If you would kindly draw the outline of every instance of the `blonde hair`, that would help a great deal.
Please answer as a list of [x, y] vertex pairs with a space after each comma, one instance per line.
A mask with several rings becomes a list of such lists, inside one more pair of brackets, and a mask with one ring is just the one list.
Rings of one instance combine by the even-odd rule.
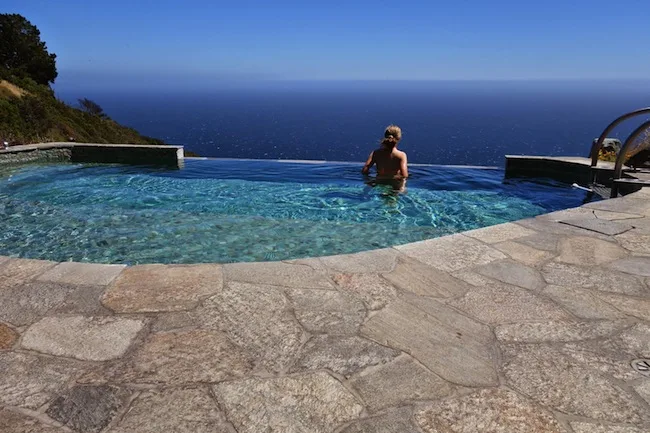
[[381, 144], [387, 146], [391, 148], [395, 147], [401, 139], [402, 135], [401, 129], [399, 126], [391, 124], [386, 128], [384, 133], [384, 137], [381, 142]]

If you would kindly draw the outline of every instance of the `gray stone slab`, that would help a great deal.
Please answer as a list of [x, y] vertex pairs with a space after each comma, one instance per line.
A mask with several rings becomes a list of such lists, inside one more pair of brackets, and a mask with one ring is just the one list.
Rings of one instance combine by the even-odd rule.
[[516, 261], [528, 266], [535, 266], [541, 263], [549, 260], [556, 256], [551, 252], [534, 248], [530, 246], [521, 243], [510, 241], [502, 242], [492, 246]]
[[351, 295], [334, 291], [309, 289], [290, 289], [286, 292], [293, 306], [295, 316], [305, 330], [311, 333], [325, 333], [333, 335], [352, 335], [357, 333], [361, 324], [365, 318], [366, 312], [363, 302]]
[[159, 433], [163, 432], [184, 433], [200, 433], [231, 432], [230, 427], [222, 412], [218, 408], [208, 391], [201, 388], [195, 389], [169, 389], [145, 391], [133, 402], [129, 410], [117, 426], [110, 429], [110, 433]]
[[579, 236], [564, 238], [560, 243], [560, 254], [556, 261], [565, 263], [586, 266], [593, 266], [614, 261], [628, 255], [625, 250], [615, 243], [587, 237]]
[[26, 349], [57, 356], [61, 356], [92, 361], [104, 361], [121, 357], [128, 349], [144, 325], [144, 321], [115, 317], [99, 317], [95, 318], [80, 316], [55, 317], [45, 317], [29, 327], [23, 336], [21, 346]]
[[[606, 240], [611, 240], [610, 236], [576, 227], [566, 225], [552, 219], [538, 218], [533, 218], [516, 221], [516, 224], [535, 231], [541, 234], [552, 235], [563, 238], [569, 236], [588, 236], [597, 239]], [[516, 240], [519, 242], [527, 238], [521, 238]], [[537, 248], [541, 248], [541, 246], [537, 246]]]
[[7, 326], [6, 324], [0, 323], [0, 350], [4, 350], [9, 349], [14, 345], [18, 338], [18, 333], [14, 331], [11, 327]]
[[612, 422], [640, 423], [647, 417], [647, 411], [624, 389], [614, 384], [580, 363], [568, 357], [552, 346], [534, 345], [518, 345], [516, 346], [506, 346], [503, 351], [504, 361], [504, 372], [509, 385], [530, 397], [541, 405], [567, 414]]
[[108, 264], [79, 263], [71, 262], [63, 262], [48, 270], [37, 278], [40, 281], [44, 281], [65, 284], [70, 284], [90, 286], [94, 285], [105, 286], [111, 283], [126, 267], [126, 265]]
[[535, 234], [535, 232], [531, 230], [515, 224], [513, 223], [505, 223], [468, 231], [462, 233], [465, 235], [489, 244], [497, 243], [506, 241]]
[[643, 284], [634, 276], [601, 267], [595, 267], [587, 268], [563, 263], [551, 262], [542, 267], [542, 274], [547, 283], [559, 286], [592, 289], [605, 292], [621, 293], [632, 295], [644, 295], [647, 291]]
[[101, 304], [101, 299], [106, 288], [105, 286], [71, 286], [74, 288], [68, 292], [65, 298], [61, 303], [50, 310], [49, 314], [67, 314], [90, 315], [94, 316], [103, 315], [110, 315], [113, 313]]
[[67, 431], [62, 428], [45, 424], [38, 420], [18, 412], [15, 412], [4, 409], [0, 409], [0, 432], [5, 433], [63, 433]]
[[561, 223], [611, 236], [617, 235], [625, 232], [633, 228], [630, 224], [594, 218], [582, 218], [578, 219], [569, 219], [558, 221]]
[[128, 268], [122, 272], [112, 285], [107, 289], [102, 299], [102, 303], [111, 310], [122, 313], [171, 311], [188, 310], [196, 307], [202, 299], [218, 292], [222, 289], [223, 282], [221, 265], [142, 265]]
[[394, 271], [381, 275], [394, 286], [406, 292], [422, 296], [427, 296], [439, 298], [447, 298], [461, 296], [468, 291], [468, 284], [449, 275], [449, 274], [415, 260], [406, 256], [399, 256]]
[[233, 281], [301, 288], [332, 289], [332, 284], [324, 272], [317, 272], [310, 266], [280, 262], [263, 262], [261, 263], [237, 263], [224, 265], [224, 275], [227, 281]]
[[408, 355], [404, 355], [390, 363], [382, 365], [376, 368], [368, 369], [351, 378], [349, 383], [359, 394], [370, 412], [376, 412], [391, 407], [395, 407], [419, 401], [436, 400], [443, 398], [451, 394], [454, 389], [450, 384], [428, 370]]
[[511, 260], [494, 261], [487, 265], [482, 266], [472, 269], [476, 272], [484, 276], [498, 280], [502, 282], [536, 291], [544, 287], [546, 283], [536, 269], [532, 268]]
[[267, 379], [255, 378], [218, 384], [213, 387], [220, 405], [225, 409], [226, 415], [239, 433], [256, 433], [261, 431], [291, 433], [307, 432], [320, 433], [331, 433], [337, 426], [358, 418], [363, 409], [350, 392], [331, 376], [323, 372]]
[[487, 264], [493, 261], [507, 258], [504, 254], [497, 250], [475, 239], [467, 237], [461, 234], [447, 236], [409, 244], [396, 247], [400, 252], [421, 262], [447, 272], [453, 272], [467, 267]]
[[157, 314], [155, 319], [152, 324], [151, 330], [155, 333], [176, 330], [190, 330], [196, 328], [200, 325], [200, 320], [196, 312], [197, 311], [176, 311]]
[[495, 386], [498, 381], [495, 368], [494, 355], [491, 348], [492, 334], [489, 328], [429, 298], [414, 299], [411, 303], [398, 299], [381, 311], [370, 318], [362, 327], [362, 334], [382, 344], [390, 346], [408, 353], [441, 377], [453, 383], [470, 386]]
[[516, 243], [520, 244], [540, 250], [546, 251], [552, 253], [558, 252], [559, 243], [561, 236], [549, 233], [539, 233], [534, 235], [524, 237], [516, 239]]
[[564, 431], [550, 413], [542, 408], [533, 404], [511, 391], [503, 389], [485, 389], [469, 395], [436, 403], [416, 412], [415, 417], [416, 423], [424, 433], [455, 432], [506, 433], [560, 433]]
[[635, 298], [621, 295], [604, 293], [598, 293], [598, 298], [614, 307], [623, 313], [628, 315], [637, 317], [643, 320], [647, 320], [650, 309], [650, 299], [644, 298]]
[[124, 406], [129, 395], [128, 391], [112, 386], [105, 385], [103, 386], [76, 386], [66, 391], [51, 403], [46, 413], [53, 419], [80, 433], [98, 433], [107, 426]]
[[638, 427], [627, 425], [618, 425], [618, 426], [607, 423], [598, 424], [585, 422], [570, 422], [571, 427], [575, 433], [647, 433], [647, 428], [643, 427]]
[[303, 331], [291, 313], [291, 305], [278, 287], [231, 282], [217, 295], [205, 301], [203, 307], [196, 311], [204, 327], [221, 330], [226, 333], [232, 342], [243, 348], [252, 356], [258, 366], [276, 372], [284, 370], [292, 361], [302, 342]]
[[559, 321], [520, 323], [500, 325], [495, 328], [495, 333], [498, 340], [502, 342], [513, 343], [566, 342], [600, 338], [605, 337], [630, 326], [630, 322], [625, 320], [619, 320], [617, 321], [593, 321], [587, 322]]
[[614, 262], [609, 264], [609, 267], [619, 271], [634, 275], [641, 276], [650, 276], [650, 257], [628, 257]]
[[218, 331], [202, 330], [175, 331], [152, 334], [130, 359], [124, 361], [105, 374], [101, 370], [87, 380], [92, 383], [97, 374], [101, 380], [105, 375], [113, 382], [159, 384], [170, 386], [197, 383], [212, 383], [241, 377], [252, 370], [252, 363], [248, 355], [228, 339], [226, 335]]
[[52, 399], [53, 395], [58, 393], [84, 372], [87, 367], [79, 361], [49, 358], [25, 353], [5, 352], [0, 352], [0, 405], [23, 407], [22, 408], [36, 409]]
[[375, 310], [383, 308], [397, 296], [396, 288], [382, 277], [376, 274], [334, 274], [332, 278], [338, 289], [345, 293], [350, 294], [361, 300], [368, 309]]
[[648, 206], [643, 200], [637, 200], [625, 197], [612, 199], [589, 203], [583, 206], [584, 207], [590, 209], [632, 214], [639, 214], [644, 215], [647, 210]]
[[634, 214], [601, 210], [594, 210], [594, 214], [598, 219], [609, 220], [609, 221], [628, 220], [635, 219], [644, 217], [644, 215]]
[[645, 380], [635, 385], [634, 384], [634, 388], [638, 395], [639, 394], [649, 405], [650, 403], [650, 381], [646, 380]]
[[34, 279], [44, 272], [56, 265], [56, 262], [36, 260], [26, 259], [8, 259], [0, 263], [0, 290], [10, 289], [15, 288]]
[[414, 425], [411, 420], [412, 414], [411, 408], [407, 407], [392, 409], [380, 415], [368, 418], [361, 419], [344, 428], [340, 433], [421, 433]]
[[395, 265], [398, 254], [396, 250], [390, 248], [375, 250], [352, 254], [341, 255], [322, 257], [320, 260], [327, 268], [336, 273], [379, 273], [390, 272]]
[[292, 371], [318, 370], [326, 369], [347, 377], [354, 373], [371, 366], [385, 364], [398, 356], [400, 352], [394, 349], [387, 347], [357, 336], [340, 336], [318, 335], [311, 338], [302, 349]]
[[36, 321], [47, 313], [52, 309], [62, 304], [66, 298], [74, 289], [72, 286], [40, 282], [30, 282], [25, 284], [0, 289], [0, 320], [10, 323], [16, 326], [21, 326], [28, 325]]
[[582, 319], [619, 319], [626, 316], [611, 305], [599, 298], [594, 291], [587, 289], [579, 289], [552, 285], [548, 285], [543, 291], [544, 294], [575, 316]]
[[[551, 320], [564, 320], [570, 318], [569, 314], [551, 301], [528, 290], [496, 281], [474, 274], [474, 278], [467, 282], [480, 284], [463, 297], [446, 301], [447, 304], [464, 312], [469, 316], [488, 324], [501, 324], [506, 323]], [[467, 272], [463, 275], [458, 274], [459, 278], [466, 278]]]
[[644, 255], [650, 255], [650, 234], [646, 234], [635, 229], [634, 229], [623, 234], [616, 236], [616, 239], [622, 247], [633, 253]]
[[596, 217], [593, 210], [583, 207], [579, 207], [575, 208], [565, 209], [540, 215], [535, 218], [537, 219], [555, 221], [560, 221], [566, 219], [596, 219]]

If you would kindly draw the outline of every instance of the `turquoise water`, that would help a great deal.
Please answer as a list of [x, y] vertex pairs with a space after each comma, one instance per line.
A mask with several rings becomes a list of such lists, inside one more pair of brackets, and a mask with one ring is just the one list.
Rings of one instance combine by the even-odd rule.
[[504, 180], [502, 170], [413, 165], [405, 192], [397, 192], [389, 185], [372, 186], [359, 174], [360, 164], [222, 160], [188, 160], [181, 170], [115, 165], [63, 164], [22, 166], [0, 172], [0, 255], [56, 260], [110, 263], [188, 263], [278, 260], [354, 252], [406, 243], [533, 216], [551, 211], [580, 205], [589, 199], [585, 192], [552, 181]]

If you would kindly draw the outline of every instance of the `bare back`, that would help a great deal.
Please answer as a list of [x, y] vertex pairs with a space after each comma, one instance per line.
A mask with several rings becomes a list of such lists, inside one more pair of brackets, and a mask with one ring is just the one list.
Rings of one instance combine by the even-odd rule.
[[372, 165], [377, 164], [377, 176], [388, 176], [393, 177], [395, 176], [408, 177], [407, 162], [406, 153], [398, 150], [394, 147], [390, 148], [382, 146], [371, 153], [364, 167], [363, 172], [367, 174]]

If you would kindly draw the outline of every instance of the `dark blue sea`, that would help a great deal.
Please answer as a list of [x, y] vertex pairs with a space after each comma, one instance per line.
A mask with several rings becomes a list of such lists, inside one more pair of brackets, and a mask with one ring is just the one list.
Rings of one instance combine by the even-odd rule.
[[[221, 84], [202, 87], [198, 85], [148, 87], [104, 88], [86, 83], [81, 87], [69, 82], [56, 88], [58, 97], [72, 104], [79, 98], [87, 97], [100, 104], [112, 118], [147, 135], [159, 138], [170, 144], [181, 144], [202, 156], [231, 158], [306, 159], [337, 161], [362, 161], [377, 144], [386, 125], [393, 123], [402, 127], [404, 137], [399, 147], [407, 152], [411, 163], [503, 166], [505, 154], [533, 154], [587, 156], [592, 141], [611, 120], [624, 112], [650, 105], [650, 82], [560, 82], [450, 82], [272, 82]], [[613, 135], [623, 139], [639, 121], [625, 124]]]

